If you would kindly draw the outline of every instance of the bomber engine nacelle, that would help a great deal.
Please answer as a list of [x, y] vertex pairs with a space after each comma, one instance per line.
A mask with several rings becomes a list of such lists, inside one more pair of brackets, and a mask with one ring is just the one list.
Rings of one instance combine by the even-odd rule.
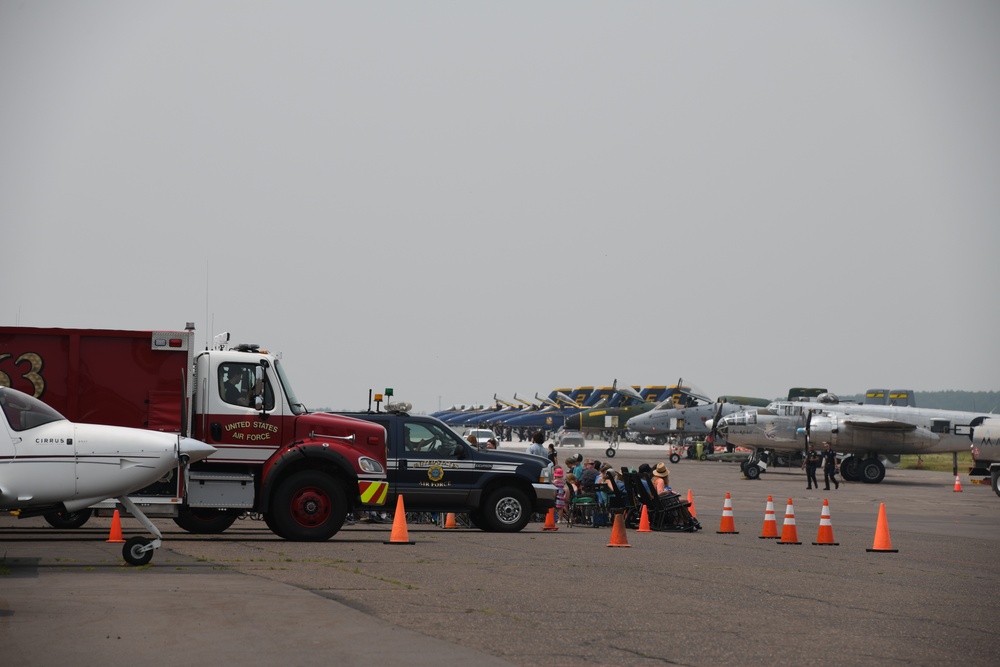
[[928, 429], [911, 424], [893, 420], [877, 419], [846, 415], [814, 415], [810, 421], [809, 436], [812, 443], [829, 442], [833, 451], [848, 452], [878, 452], [884, 454], [904, 454], [931, 448], [939, 441], [939, 436]]
[[994, 418], [985, 420], [974, 428], [971, 448], [973, 458], [978, 462], [987, 462], [1000, 461], [1000, 418]]

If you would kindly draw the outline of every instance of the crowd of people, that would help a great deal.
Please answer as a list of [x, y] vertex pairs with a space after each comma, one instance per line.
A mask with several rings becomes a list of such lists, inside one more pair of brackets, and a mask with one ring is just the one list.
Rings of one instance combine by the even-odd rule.
[[[591, 497], [597, 507], [606, 507], [611, 497], [615, 496], [617, 492], [626, 493], [626, 485], [619, 472], [609, 464], [598, 459], [584, 458], [581, 454], [571, 455], [565, 461], [565, 468], [559, 465], [554, 448], [550, 445], [550, 459], [555, 464], [554, 473], [554, 484], [557, 488], [556, 501], [556, 513], [558, 521], [570, 524], [575, 520], [572, 514], [575, 500]], [[675, 495], [669, 483], [670, 472], [664, 462], [660, 462], [653, 466], [643, 463], [635, 471], [647, 493], [664, 499]]]

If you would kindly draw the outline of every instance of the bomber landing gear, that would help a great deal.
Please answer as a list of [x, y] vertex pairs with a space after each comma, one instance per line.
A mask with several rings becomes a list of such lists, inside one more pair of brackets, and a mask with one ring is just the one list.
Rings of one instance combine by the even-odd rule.
[[745, 477], [752, 480], [759, 479], [760, 475], [767, 470], [769, 459], [770, 457], [769, 452], [755, 450], [748, 459], [741, 464], [741, 469]]
[[133, 517], [137, 519], [145, 528], [156, 537], [152, 540], [139, 536], [133, 537], [126, 541], [122, 551], [123, 557], [127, 563], [138, 566], [147, 564], [152, 560], [153, 551], [162, 545], [162, 535], [155, 525], [140, 511], [128, 496], [122, 496], [117, 499]]
[[840, 467], [841, 475], [844, 480], [854, 482], [861, 481], [860, 463], [857, 457], [853, 456], [848, 456], [842, 460]]
[[864, 459], [860, 464], [860, 472], [861, 480], [866, 483], [879, 483], [885, 478], [885, 468], [881, 461], [877, 458]]

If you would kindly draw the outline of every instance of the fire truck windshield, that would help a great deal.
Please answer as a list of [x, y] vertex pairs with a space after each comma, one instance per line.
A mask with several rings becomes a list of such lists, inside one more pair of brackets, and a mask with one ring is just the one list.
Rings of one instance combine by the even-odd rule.
[[304, 414], [307, 410], [305, 406], [299, 402], [285, 373], [282, 365], [279, 360], [274, 359], [273, 364], [278, 374], [280, 383], [291, 408], [292, 413], [296, 415]]

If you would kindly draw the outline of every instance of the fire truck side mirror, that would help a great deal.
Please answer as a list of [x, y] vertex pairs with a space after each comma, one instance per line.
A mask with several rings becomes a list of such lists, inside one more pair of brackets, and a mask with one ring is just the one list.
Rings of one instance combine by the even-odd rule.
[[267, 419], [268, 415], [264, 409], [264, 367], [265, 362], [263, 359], [260, 364], [255, 369], [255, 381], [253, 391], [254, 408], [259, 412], [262, 419]]

